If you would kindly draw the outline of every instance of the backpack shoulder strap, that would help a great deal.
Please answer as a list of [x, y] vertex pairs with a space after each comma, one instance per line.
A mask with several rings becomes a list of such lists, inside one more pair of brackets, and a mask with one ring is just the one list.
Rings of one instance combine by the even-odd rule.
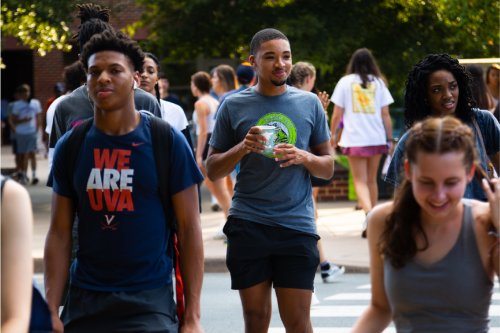
[[169, 176], [170, 172], [169, 167], [169, 159], [172, 142], [172, 135], [171, 126], [165, 121], [156, 117], [150, 117], [151, 131], [153, 151], [159, 184], [160, 196], [167, 220], [170, 228], [176, 230], [176, 225], [171, 200], [169, 188]]
[[67, 172], [68, 177], [72, 177], [75, 173], [75, 169], [77, 157], [80, 152], [83, 141], [87, 133], [90, 129], [93, 123], [93, 117], [85, 120], [74, 128], [68, 137], [63, 150], [64, 158], [68, 162], [67, 166], [68, 174]]

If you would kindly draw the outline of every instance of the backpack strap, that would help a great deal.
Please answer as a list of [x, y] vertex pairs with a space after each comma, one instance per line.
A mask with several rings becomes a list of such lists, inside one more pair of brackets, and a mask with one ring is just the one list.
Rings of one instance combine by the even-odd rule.
[[[64, 147], [63, 153], [68, 164], [67, 173], [67, 177], [72, 177], [75, 173], [76, 161], [79, 154], [85, 137], [87, 133], [93, 125], [93, 117], [85, 120], [73, 128], [66, 141]], [[74, 191], [74, 197], [76, 197], [76, 192]]]
[[171, 126], [165, 121], [156, 117], [149, 117], [151, 128], [151, 132], [153, 152], [155, 161], [159, 186], [160, 197], [165, 214], [168, 221], [169, 228], [176, 231], [176, 225], [171, 200], [171, 196], [169, 190], [169, 178], [170, 170], [169, 159], [172, 142], [172, 137]]

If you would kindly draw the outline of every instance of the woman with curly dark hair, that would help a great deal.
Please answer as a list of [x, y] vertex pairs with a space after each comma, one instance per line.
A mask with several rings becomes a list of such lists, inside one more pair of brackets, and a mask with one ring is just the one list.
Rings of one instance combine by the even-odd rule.
[[392, 319], [398, 332], [488, 332], [488, 313], [492, 295], [494, 274], [500, 275], [500, 244], [497, 237], [490, 237], [491, 232], [498, 234], [500, 226], [500, 180], [481, 181], [489, 203], [463, 198], [467, 183], [473, 179], [477, 167], [474, 134], [471, 128], [452, 116], [440, 118], [429, 118], [413, 126], [406, 142], [407, 156], [404, 166], [405, 177], [394, 200], [375, 207], [368, 216], [369, 223], [368, 234], [372, 298], [371, 303], [354, 327], [353, 332], [382, 332]]
[[[458, 61], [447, 54], [430, 54], [413, 67], [408, 76], [406, 84], [404, 117], [406, 128], [409, 129], [413, 124], [430, 116], [442, 117], [448, 115], [454, 116], [459, 119], [473, 129], [480, 162], [483, 169], [487, 171], [490, 159], [498, 173], [500, 162], [500, 125], [489, 111], [476, 109], [472, 96], [470, 86], [470, 77]], [[402, 136], [394, 152], [385, 180], [397, 186], [401, 181], [405, 150], [405, 143], [408, 138], [407, 133]], [[487, 200], [480, 184], [476, 179], [467, 185], [464, 197], [482, 200]]]

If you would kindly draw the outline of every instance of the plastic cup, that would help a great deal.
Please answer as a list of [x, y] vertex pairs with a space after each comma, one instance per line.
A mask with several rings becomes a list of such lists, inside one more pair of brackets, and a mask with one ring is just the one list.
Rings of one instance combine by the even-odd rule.
[[259, 126], [255, 126], [260, 129], [261, 133], [261, 135], [265, 137], [266, 139], [264, 152], [263, 150], [264, 155], [265, 154], [271, 154], [273, 153], [273, 149], [275, 145], [275, 141], [276, 137], [277, 129], [275, 126], [263, 125]]

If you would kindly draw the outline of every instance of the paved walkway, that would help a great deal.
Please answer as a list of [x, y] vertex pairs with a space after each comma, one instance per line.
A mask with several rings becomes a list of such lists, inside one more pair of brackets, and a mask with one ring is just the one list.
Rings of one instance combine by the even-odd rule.
[[[342, 201], [340, 202], [319, 202], [318, 207], [318, 229], [327, 258], [333, 263], [346, 266], [348, 272], [367, 272], [369, 264], [367, 242], [360, 237], [364, 216], [363, 212], [354, 210], [355, 202]], [[38, 156], [37, 174], [40, 182], [37, 186], [29, 185], [27, 187], [32, 199], [34, 214], [34, 231], [33, 254], [35, 265], [35, 271], [39, 272], [43, 270], [42, 260], [45, 237], [50, 223], [50, 213], [51, 189], [45, 186], [48, 171], [47, 162], [42, 156]], [[220, 225], [224, 220], [223, 214], [219, 212], [212, 212], [210, 208], [210, 200], [206, 188], [202, 187], [202, 213], [201, 217], [205, 257], [205, 271], [210, 272], [217, 272], [226, 271], [225, 262], [226, 246], [223, 241], [213, 239]], [[1, 146], [1, 166], [2, 170], [15, 167], [11, 146]], [[30, 170], [27, 175], [32, 175]]]

